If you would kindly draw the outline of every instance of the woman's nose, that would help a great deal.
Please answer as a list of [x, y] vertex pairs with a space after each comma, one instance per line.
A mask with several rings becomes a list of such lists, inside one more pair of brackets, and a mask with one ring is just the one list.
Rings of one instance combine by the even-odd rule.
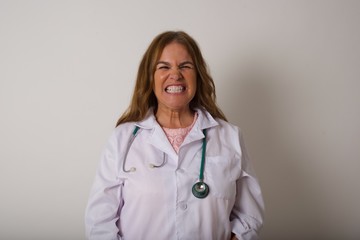
[[179, 70], [172, 70], [169, 77], [171, 77], [169, 78], [176, 81], [182, 78], [182, 76]]

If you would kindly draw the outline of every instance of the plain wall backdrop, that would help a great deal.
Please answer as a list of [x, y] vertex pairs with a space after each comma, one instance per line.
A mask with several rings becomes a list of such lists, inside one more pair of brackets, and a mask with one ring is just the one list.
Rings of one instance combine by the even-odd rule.
[[290, 239], [360, 239], [360, 77], [360, 0], [237, 0], [218, 1], [196, 0], [173, 1], [157, 0], [148, 1], [92, 0], [0, 0], [0, 239], [14, 240], [23, 239], [84, 239], [84, 211], [101, 152], [119, 116], [128, 106], [139, 61], [151, 40], [159, 33], [166, 30], [184, 30], [196, 39], [204, 54], [217, 87], [218, 103], [231, 122], [241, 127], [263, 191], [266, 207], [266, 221], [261, 235], [263, 240]]

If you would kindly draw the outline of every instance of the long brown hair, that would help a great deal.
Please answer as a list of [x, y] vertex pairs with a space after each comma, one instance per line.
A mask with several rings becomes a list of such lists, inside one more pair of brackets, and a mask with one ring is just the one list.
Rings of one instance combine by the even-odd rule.
[[213, 80], [208, 71], [207, 65], [195, 40], [186, 33], [182, 31], [166, 31], [155, 37], [144, 54], [139, 66], [134, 90], [130, 106], [128, 108], [122, 115], [117, 122], [116, 127], [122, 123], [134, 121], [140, 121], [144, 119], [149, 109], [153, 108], [156, 110], [158, 102], [153, 91], [154, 83], [154, 75], [156, 64], [160, 57], [165, 46], [173, 42], [179, 43], [185, 46], [194, 62], [197, 75], [197, 86], [195, 95], [190, 104], [190, 109], [200, 108], [204, 108], [215, 118], [219, 118], [227, 121], [225, 116], [216, 103], [215, 85]]

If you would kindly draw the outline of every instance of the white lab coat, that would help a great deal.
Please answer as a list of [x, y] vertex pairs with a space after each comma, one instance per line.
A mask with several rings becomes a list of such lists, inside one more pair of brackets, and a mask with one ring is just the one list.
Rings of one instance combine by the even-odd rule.
[[[258, 239], [258, 233], [262, 225], [264, 206], [261, 191], [250, 164], [239, 129], [223, 120], [215, 119], [206, 111], [197, 109], [198, 118], [194, 125], [181, 146], [178, 155], [173, 149], [164, 132], [151, 111], [145, 119], [137, 123], [127, 123], [119, 125], [114, 131], [102, 156], [90, 196], [86, 212], [85, 222], [87, 239], [108, 240], [120, 239], [125, 240], [166, 240], [170, 239], [205, 240], [229, 240], [232, 232], [236, 233], [238, 239], [251, 240]], [[198, 181], [200, 168], [203, 135], [202, 129], [207, 129], [207, 141], [204, 180], [210, 187], [209, 196], [200, 200], [192, 195], [192, 185]], [[132, 144], [124, 165], [124, 154], [136, 124], [141, 129]], [[165, 158], [166, 164], [159, 168], [150, 168], [149, 164], [160, 165]], [[126, 170], [137, 168], [132, 172], [123, 172], [123, 163]]]

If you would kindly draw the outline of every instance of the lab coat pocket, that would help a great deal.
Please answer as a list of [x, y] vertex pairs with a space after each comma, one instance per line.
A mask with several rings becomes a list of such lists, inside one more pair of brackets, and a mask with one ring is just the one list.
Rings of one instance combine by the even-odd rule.
[[215, 197], [220, 198], [226, 199], [228, 200], [234, 197], [236, 189], [236, 181], [231, 177], [231, 173], [229, 157], [223, 156], [209, 156], [206, 158], [205, 173], [205, 177], [204, 181], [209, 185], [210, 189], [210, 194]]

